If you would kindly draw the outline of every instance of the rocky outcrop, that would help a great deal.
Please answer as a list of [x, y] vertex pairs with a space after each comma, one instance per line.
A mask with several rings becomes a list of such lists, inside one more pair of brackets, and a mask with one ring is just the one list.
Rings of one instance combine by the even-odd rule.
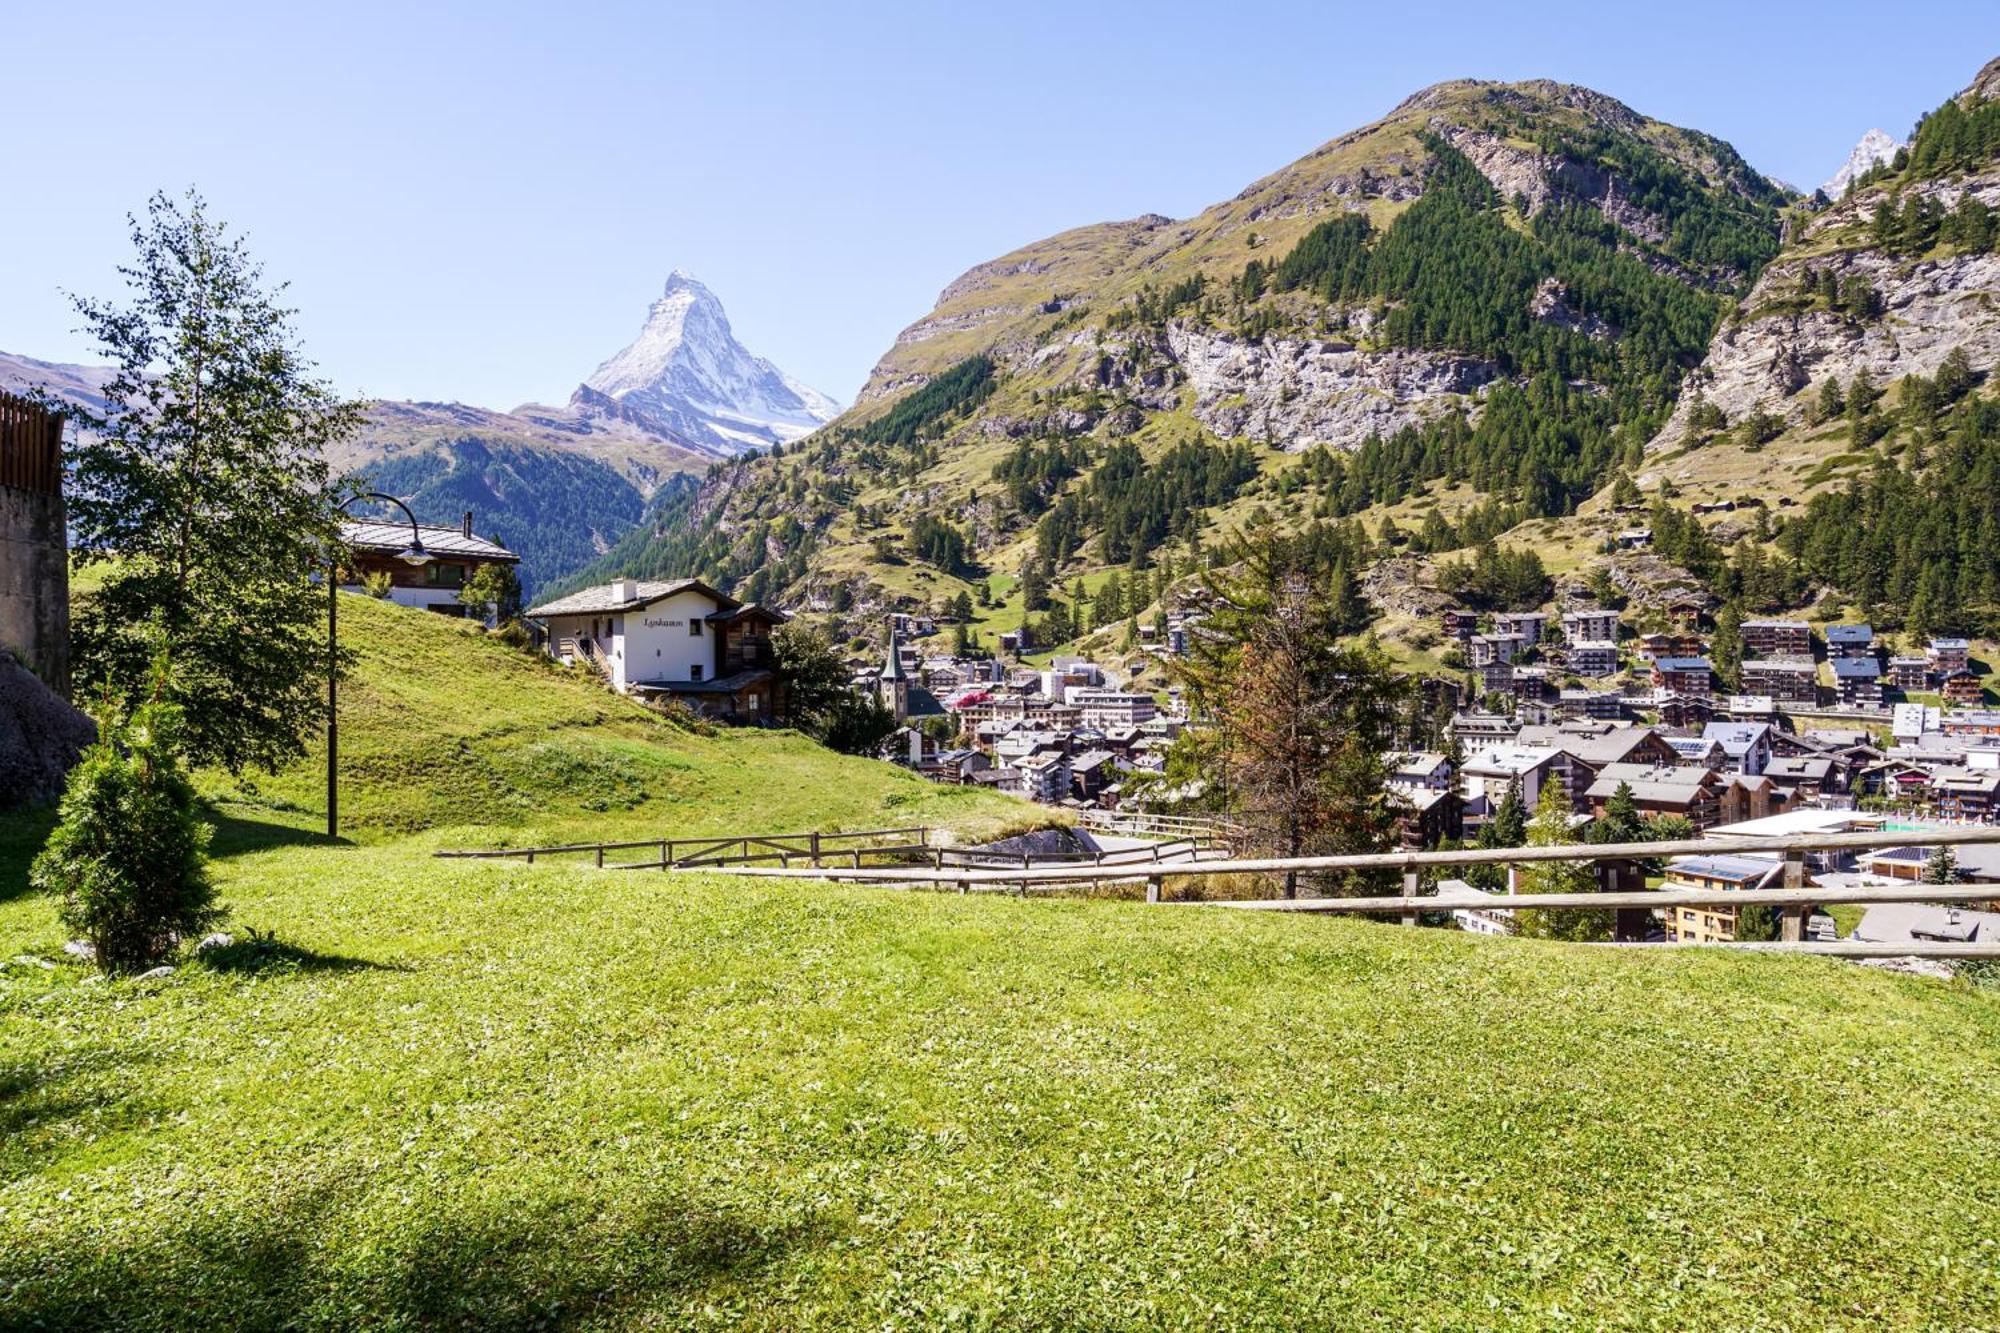
[[[1862, 246], [1804, 258], [1782, 257], [1767, 268], [1743, 304], [1743, 317], [1720, 327], [1701, 366], [1687, 376], [1676, 411], [1649, 446], [1657, 451], [1687, 443], [1689, 415], [1698, 397], [1715, 406], [1733, 423], [1758, 410], [1796, 423], [1806, 415], [1811, 398], [1801, 391], [1830, 377], [1845, 385], [1864, 370], [1879, 387], [1911, 374], [1933, 374], [1954, 349], [1963, 348], [1977, 372], [2000, 367], [2000, 255], [1990, 253], [1912, 260]], [[1881, 316], [1863, 319], [1826, 308], [1803, 307], [1798, 297], [1805, 269], [1834, 274], [1841, 283], [1865, 280], [1881, 298]], [[1921, 192], [1951, 209], [1968, 190], [1989, 205], [2000, 206], [2000, 171], [1964, 181], [1927, 183], [1905, 189], [1904, 198]], [[1808, 228], [1803, 240], [1808, 245], [1837, 228], [1852, 228], [1872, 198], [1829, 210]]]
[[1412, 350], [1364, 351], [1349, 343], [1328, 340], [1272, 338], [1250, 342], [1177, 324], [1168, 330], [1167, 345], [1193, 393], [1194, 416], [1218, 435], [1267, 438], [1294, 452], [1318, 444], [1357, 448], [1370, 434], [1389, 435], [1461, 406], [1501, 375], [1495, 363], [1474, 358]]
[[96, 740], [95, 724], [4, 651], [0, 650], [0, 810], [55, 800], [62, 792], [68, 771], [77, 763], [83, 749]]

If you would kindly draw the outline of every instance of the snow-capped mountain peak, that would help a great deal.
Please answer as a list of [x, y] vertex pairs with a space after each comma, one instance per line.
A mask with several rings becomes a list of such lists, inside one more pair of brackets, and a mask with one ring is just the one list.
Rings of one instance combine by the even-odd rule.
[[1820, 188], [1829, 199], [1838, 200], [1843, 196], [1850, 182], [1878, 163], [1891, 160], [1903, 144], [1879, 128], [1871, 128], [1862, 137], [1839, 172]]
[[682, 268], [673, 269], [635, 341], [599, 366], [572, 397], [572, 406], [583, 411], [611, 412], [678, 438], [708, 453], [734, 454], [800, 438], [838, 414], [840, 405], [747, 350], [735, 337], [722, 304], [704, 284]]

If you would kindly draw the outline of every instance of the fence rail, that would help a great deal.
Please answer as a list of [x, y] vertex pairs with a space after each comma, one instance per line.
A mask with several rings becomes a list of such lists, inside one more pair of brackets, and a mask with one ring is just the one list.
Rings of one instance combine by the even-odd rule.
[[1244, 827], [1231, 821], [1213, 818], [1159, 814], [1143, 812], [1085, 809], [1077, 813], [1078, 822], [1088, 829], [1141, 836], [1167, 834], [1183, 837], [1200, 837], [1217, 844], [1225, 844], [1234, 839], [1240, 839], [1246, 832]]
[[[861, 869], [862, 856], [930, 851], [930, 830], [926, 825], [891, 829], [791, 834], [739, 834], [691, 838], [659, 838], [491, 849], [450, 849], [434, 851], [434, 857], [444, 859], [520, 859], [531, 865], [539, 858], [585, 854], [594, 855], [596, 866], [607, 869], [748, 867], [757, 862], [778, 861], [786, 867], [794, 857], [815, 863], [836, 858], [850, 860], [850, 869]], [[606, 853], [651, 848], [657, 855], [641, 862], [608, 863]], [[885, 845], [876, 840], [887, 838], [912, 839]]]
[[[1804, 884], [1807, 853], [1902, 847], [2000, 844], [2000, 826], [1935, 830], [1754, 837], [1739, 836], [1643, 843], [1595, 844], [1425, 852], [1412, 851], [1317, 857], [1167, 861], [1142, 865], [1078, 864], [995, 869], [915, 865], [815, 870], [742, 866], [727, 873], [891, 885], [932, 884], [970, 891], [1146, 883], [1148, 902], [1167, 901], [1163, 887], [1168, 879], [1220, 875], [1278, 876], [1360, 870], [1400, 870], [1403, 892], [1393, 895], [1232, 900], [1183, 904], [1252, 911], [1400, 916], [1405, 924], [1417, 924], [1420, 914], [1462, 910], [1606, 910], [1647, 913], [1656, 908], [1769, 906], [1779, 912], [1783, 938], [1772, 945], [1779, 950], [1852, 956], [1911, 956], [2000, 958], [2000, 943], [1934, 943], [1922, 948], [1889, 945], [1885, 954], [1866, 941], [1806, 942], [1803, 938], [1805, 908], [1819, 904], [1960, 903], [2000, 899], [2000, 885], [1923, 884], [1834, 888]], [[1421, 891], [1424, 870], [1546, 862], [1589, 862], [1598, 866], [1601, 882], [1616, 884], [1620, 870], [1653, 858], [1725, 853], [1774, 854], [1773, 874], [1783, 872], [1783, 888], [1746, 890], [1685, 888], [1546, 894], [1426, 894]]]

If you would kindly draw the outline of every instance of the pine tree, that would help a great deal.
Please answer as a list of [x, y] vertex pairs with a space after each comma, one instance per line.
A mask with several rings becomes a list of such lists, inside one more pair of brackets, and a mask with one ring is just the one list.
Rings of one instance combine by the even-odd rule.
[[[1526, 839], [1527, 818], [1519, 784], [1518, 780], [1510, 782], [1500, 803], [1478, 833], [1474, 845], [1483, 849], [1496, 849], [1522, 846]], [[1469, 866], [1466, 875], [1468, 882], [1490, 891], [1498, 891], [1506, 886], [1505, 867], [1497, 862]]]
[[1923, 882], [1928, 884], [1947, 885], [1958, 883], [1960, 877], [1955, 854], [1949, 845], [1937, 845], [1927, 859], [1923, 875]]
[[[1556, 909], [1516, 912], [1517, 929], [1523, 936], [1578, 941], [1609, 940], [1612, 936], [1616, 914], [1601, 910]], [[1531, 894], [1596, 893], [1599, 884], [1591, 863], [1584, 861], [1537, 861], [1523, 863], [1516, 874], [1520, 892]], [[1573, 842], [1570, 803], [1560, 781], [1548, 780], [1543, 785], [1534, 817], [1527, 829], [1527, 843], [1533, 846], [1559, 846]]]
[[1743, 617], [1737, 604], [1733, 601], [1725, 604], [1717, 615], [1715, 628], [1710, 645], [1711, 662], [1726, 691], [1733, 694], [1740, 688], [1741, 668], [1744, 651], [1744, 642], [1741, 628]]
[[[1198, 711], [1216, 719], [1221, 771], [1209, 776], [1223, 789], [1260, 850], [1283, 857], [1385, 848], [1396, 825], [1381, 754], [1393, 745], [1406, 683], [1392, 671], [1378, 647], [1344, 648], [1337, 640], [1327, 593], [1308, 574], [1312, 559], [1299, 540], [1260, 527], [1238, 540], [1230, 553], [1238, 572], [1205, 579], [1209, 614], [1203, 634], [1192, 636], [1189, 658], [1172, 668]], [[1297, 894], [1297, 876], [1287, 875], [1286, 894]]]
[[75, 308], [115, 369], [102, 390], [105, 409], [75, 408], [78, 431], [70, 454], [69, 519], [79, 563], [106, 562], [107, 573], [73, 624], [78, 696], [136, 692], [162, 651], [171, 663], [168, 700], [182, 711], [186, 759], [238, 771], [250, 765], [270, 768], [304, 753], [304, 740], [325, 718], [321, 695], [327, 658], [324, 575], [338, 542], [337, 490], [325, 458], [359, 423], [358, 409], [312, 375], [282, 308], [245, 249], [193, 194], [178, 202], [160, 193], [130, 226], [136, 261], [123, 270], [132, 292], [129, 306], [78, 298]]

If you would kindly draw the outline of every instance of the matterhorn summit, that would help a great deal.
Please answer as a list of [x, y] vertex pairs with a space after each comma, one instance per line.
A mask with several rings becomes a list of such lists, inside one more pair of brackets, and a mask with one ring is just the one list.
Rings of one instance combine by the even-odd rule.
[[580, 413], [612, 415], [674, 438], [708, 454], [731, 455], [797, 439], [833, 418], [841, 408], [832, 399], [802, 384], [736, 341], [721, 302], [700, 280], [677, 268], [671, 273], [635, 341], [601, 365], [572, 395], [571, 406]]
[[1844, 195], [1850, 182], [1877, 164], [1891, 161], [1898, 150], [1906, 146], [1879, 128], [1871, 128], [1862, 137], [1839, 172], [1820, 188], [1829, 199], [1837, 201]]

